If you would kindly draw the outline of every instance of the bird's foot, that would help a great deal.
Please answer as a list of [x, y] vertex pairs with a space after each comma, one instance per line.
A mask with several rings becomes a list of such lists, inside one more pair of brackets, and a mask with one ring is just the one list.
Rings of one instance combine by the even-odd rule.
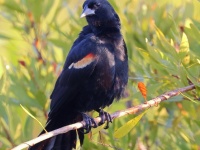
[[86, 134], [90, 132], [92, 127], [95, 128], [97, 127], [97, 125], [93, 118], [84, 113], [81, 113], [84, 121], [85, 121], [85, 123], [84, 130], [85, 128], [84, 134]]
[[104, 129], [108, 129], [109, 127], [109, 123], [112, 123], [112, 119], [110, 114], [106, 112], [101, 109], [98, 109], [97, 112], [99, 112], [99, 117], [101, 118], [101, 122], [100, 120], [99, 125], [101, 125], [105, 123], [106, 121], [106, 127], [105, 125]]

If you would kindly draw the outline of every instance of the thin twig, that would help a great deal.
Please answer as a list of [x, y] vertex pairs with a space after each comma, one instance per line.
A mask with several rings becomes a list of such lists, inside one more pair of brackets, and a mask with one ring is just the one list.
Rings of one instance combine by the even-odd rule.
[[[159, 96], [155, 98], [137, 106], [124, 110], [118, 111], [110, 115], [112, 119], [118, 118], [129, 114], [135, 114], [141, 111], [151, 107], [153, 106], [157, 106], [160, 102], [164, 101], [170, 98], [178, 95], [181, 93], [195, 89], [195, 85], [191, 85], [186, 87], [177, 89], [166, 93]], [[79, 129], [80, 128], [84, 127], [85, 123], [86, 122], [82, 121], [74, 124], [68, 125], [58, 129], [52, 131], [44, 134], [36, 138], [21, 144], [11, 150], [20, 150], [28, 147], [45, 140], [54, 136], [68, 132], [71, 130]], [[98, 124], [101, 120], [100, 116], [96, 118], [94, 118], [95, 122]]]

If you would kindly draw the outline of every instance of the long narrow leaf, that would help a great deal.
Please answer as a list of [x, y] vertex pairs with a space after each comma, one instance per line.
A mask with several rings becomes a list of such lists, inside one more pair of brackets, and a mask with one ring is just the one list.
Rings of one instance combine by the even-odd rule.
[[121, 138], [127, 134], [132, 130], [130, 129], [133, 129], [141, 119], [143, 116], [147, 111], [146, 109], [144, 112], [143, 112], [139, 115], [134, 118], [126, 123], [126, 124], [119, 128], [115, 131], [114, 136], [116, 138]]
[[24, 107], [20, 104], [20, 105], [22, 108], [27, 114], [38, 122], [46, 133], [48, 132], [39, 120], [35, 117]]

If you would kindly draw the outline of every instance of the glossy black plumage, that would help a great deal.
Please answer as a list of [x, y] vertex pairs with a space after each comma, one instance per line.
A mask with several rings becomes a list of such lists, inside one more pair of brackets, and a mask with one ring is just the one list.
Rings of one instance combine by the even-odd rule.
[[[127, 83], [128, 77], [128, 72], [127, 53], [126, 46], [120, 31], [121, 27], [119, 17], [107, 0], [86, 0], [82, 7], [86, 13], [86, 9], [90, 11], [86, 16], [88, 25], [84, 27], [79, 36], [74, 43], [66, 59], [62, 72], [57, 80], [55, 87], [51, 95], [51, 102], [46, 129], [50, 131], [75, 122], [77, 121], [81, 121], [81, 116], [80, 112], [89, 112], [87, 111], [102, 109], [112, 103], [115, 98], [119, 99], [121, 96]], [[75, 145], [76, 136], [75, 131], [70, 131], [72, 132], [60, 135], [40, 143], [30, 148], [36, 150], [42, 149], [46, 150], [55, 149], [61, 150], [72, 149]], [[79, 129], [79, 133], [81, 144], [83, 141], [83, 129]]]

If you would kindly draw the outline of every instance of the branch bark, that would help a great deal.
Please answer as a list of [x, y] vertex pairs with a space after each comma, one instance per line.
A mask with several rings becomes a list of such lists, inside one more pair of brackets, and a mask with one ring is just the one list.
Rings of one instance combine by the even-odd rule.
[[[170, 98], [178, 95], [181, 93], [189, 91], [195, 89], [195, 85], [191, 85], [186, 87], [181, 88], [168, 92], [165, 93], [155, 98], [137, 106], [124, 110], [118, 111], [112, 114], [111, 115], [112, 120], [129, 114], [135, 114], [141, 111], [151, 107], [156, 106], [161, 102], [166, 100]], [[58, 129], [52, 131], [44, 134], [36, 138], [29, 141], [23, 143], [13, 148], [12, 150], [20, 150], [28, 147], [45, 140], [54, 136], [68, 132], [71, 130], [75, 130], [84, 127], [85, 123], [86, 122], [82, 121], [74, 124], [68, 125]], [[94, 119], [97, 124], [102, 120], [100, 119], [102, 118], [98, 117]]]

